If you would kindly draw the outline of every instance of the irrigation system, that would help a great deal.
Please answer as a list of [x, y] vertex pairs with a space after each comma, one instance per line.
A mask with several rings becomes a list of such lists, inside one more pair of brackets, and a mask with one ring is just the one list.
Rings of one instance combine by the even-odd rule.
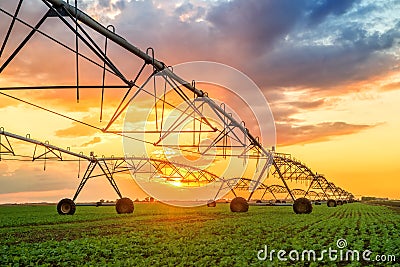
[[[168, 148], [182, 152], [221, 158], [238, 158], [255, 161], [257, 166], [256, 176], [250, 178], [221, 176], [203, 168], [165, 158], [156, 158], [149, 156], [127, 156], [97, 157], [94, 152], [86, 155], [33, 139], [29, 136], [23, 136], [0, 129], [0, 159], [6, 160], [12, 157], [22, 160], [40, 161], [46, 162], [50, 160], [67, 161], [65, 156], [71, 157], [73, 161], [88, 163], [74, 197], [60, 200], [57, 208], [59, 214], [74, 214], [76, 207], [76, 200], [89, 179], [103, 177], [107, 179], [119, 198], [115, 205], [118, 213], [132, 213], [134, 208], [132, 200], [123, 196], [114, 178], [116, 174], [129, 173], [133, 178], [137, 175], [145, 175], [150, 179], [160, 179], [166, 182], [172, 182], [179, 178], [179, 183], [201, 186], [217, 182], [219, 186], [214, 198], [208, 201], [208, 206], [212, 207], [225, 191], [231, 192], [234, 196], [230, 206], [232, 211], [247, 211], [249, 203], [256, 205], [292, 205], [295, 213], [311, 213], [313, 203], [327, 202], [330, 207], [353, 201], [353, 195], [330, 182], [322, 175], [314, 172], [303, 163], [288, 154], [276, 153], [273, 147], [267, 149], [260, 139], [247, 128], [245, 122], [240, 120], [222, 103], [218, 103], [211, 98], [208, 93], [197, 86], [195, 80], [187, 81], [174, 72], [173, 68], [155, 58], [155, 51], [150, 47], [143, 51], [116, 33], [116, 29], [111, 25], [105, 27], [79, 9], [77, 1], [73, 4], [60, 0], [42, 0], [41, 2], [46, 9], [42, 17], [34, 24], [20, 16], [23, 3], [31, 0], [20, 0], [12, 3], [14, 8], [0, 4], [0, 15], [2, 20], [9, 23], [3, 36], [0, 53], [0, 75], [6, 72], [20, 55], [24, 48], [28, 49], [33, 37], [39, 36], [64, 49], [75, 57], [74, 71], [75, 79], [69, 84], [62, 84], [11, 86], [0, 86], [0, 96], [47, 112], [59, 117], [98, 131], [104, 134], [115, 135], [150, 146]], [[100, 89], [99, 121], [105, 123], [103, 127], [32, 102], [26, 97], [16, 96], [13, 92], [56, 92], [62, 90], [73, 90], [78, 104], [81, 99], [82, 90]], [[123, 128], [119, 122], [125, 116], [131, 105], [142, 100], [143, 94], [152, 100], [149, 111], [155, 118], [151, 127]], [[88, 84], [83, 82], [82, 61], [101, 71], [103, 77], [98, 83]], [[105, 114], [105, 94], [117, 90], [123, 91], [122, 96], [110, 115]], [[45, 22], [63, 24], [63, 31], [73, 35], [74, 43], [51, 33]], [[110, 47], [117, 47], [135, 61], [127, 72], [119, 59], [110, 51]], [[33, 144], [34, 148], [32, 155], [23, 155], [15, 151], [14, 141]], [[19, 25], [28, 29], [28, 33], [18, 42], [12, 39]], [[177, 134], [186, 134], [192, 137], [188, 143], [180, 144], [173, 137]], [[309, 182], [308, 189], [290, 188], [289, 182]], [[281, 183], [269, 185], [267, 176], [276, 177]], [[167, 123], [167, 115], [170, 110], [178, 111], [178, 116], [170, 116]], [[272, 196], [275, 202], [267, 201], [266, 196]], [[166, 87], [171, 89], [167, 94]]]

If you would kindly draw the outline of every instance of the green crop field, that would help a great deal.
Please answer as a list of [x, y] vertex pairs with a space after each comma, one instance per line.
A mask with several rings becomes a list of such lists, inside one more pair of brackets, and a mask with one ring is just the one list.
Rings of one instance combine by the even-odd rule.
[[[400, 212], [392, 208], [355, 203], [329, 208], [325, 205], [315, 206], [311, 214], [295, 215], [291, 207], [260, 207], [252, 206], [247, 213], [231, 213], [228, 204], [219, 204], [214, 208], [201, 207], [197, 208], [176, 208], [157, 203], [135, 204], [135, 213], [127, 215], [117, 215], [113, 207], [78, 207], [75, 216], [58, 216], [55, 206], [0, 206], [0, 252], [0, 266], [25, 266], [29, 265], [60, 266], [94, 265], [99, 266], [230, 266], [367, 266], [399, 266], [400, 250]], [[291, 260], [287, 255], [291, 251], [315, 250], [317, 254], [330, 247], [339, 251], [337, 241], [344, 238], [348, 243], [342, 250], [360, 250], [360, 260], [330, 261], [327, 255], [320, 260], [313, 261]], [[388, 257], [395, 255], [397, 261], [384, 263], [361, 261], [361, 251], [371, 250], [369, 257], [373, 261], [377, 255]], [[257, 254], [264, 255], [266, 245], [268, 249], [268, 258], [271, 250], [276, 251], [272, 259], [258, 259]], [[280, 261], [276, 255], [279, 250], [286, 250], [286, 261]]]

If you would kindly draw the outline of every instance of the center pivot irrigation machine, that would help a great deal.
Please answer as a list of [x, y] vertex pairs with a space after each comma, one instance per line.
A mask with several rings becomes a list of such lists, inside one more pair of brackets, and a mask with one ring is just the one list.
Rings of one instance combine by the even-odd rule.
[[[235, 196], [230, 205], [232, 211], [248, 211], [249, 204], [260, 205], [292, 205], [295, 213], [311, 213], [312, 203], [319, 204], [324, 201], [331, 207], [354, 201], [354, 196], [330, 182], [322, 175], [315, 173], [308, 167], [288, 154], [276, 153], [273, 145], [267, 150], [262, 139], [252, 134], [238, 113], [228, 105], [213, 99], [193, 79], [189, 83], [170, 67], [155, 58], [153, 49], [149, 48], [144, 52], [116, 33], [112, 25], [105, 27], [79, 9], [77, 1], [72, 5], [61, 0], [41, 0], [42, 8], [35, 11], [44, 15], [35, 23], [23, 17], [31, 11], [23, 12], [24, 2], [31, 3], [36, 0], [2, 1], [0, 5], [1, 21], [9, 23], [3, 34], [3, 40], [0, 52], [0, 73], [5, 81], [13, 75], [17, 75], [13, 66], [18, 57], [26, 56], [22, 51], [33, 49], [31, 44], [37, 36], [65, 51], [65, 56], [73, 56], [72, 66], [65, 63], [65, 69], [72, 70], [73, 81], [64, 78], [62, 72], [41, 80], [39, 84], [15, 83], [11, 86], [0, 85], [0, 96], [33, 107], [103, 134], [123, 138], [124, 156], [98, 157], [94, 152], [86, 155], [33, 139], [29, 136], [22, 136], [0, 129], [0, 160], [14, 159], [46, 162], [50, 160], [87, 162], [87, 167], [73, 198], [62, 199], [57, 205], [58, 214], [74, 214], [78, 196], [89, 179], [105, 176], [119, 197], [115, 205], [118, 213], [132, 213], [134, 208], [133, 201], [123, 196], [114, 178], [116, 174], [129, 173], [144, 190], [163, 202], [168, 202], [168, 196], [163, 193], [165, 184], [176, 194], [190, 195], [182, 200], [208, 198], [205, 203], [210, 207], [215, 206], [217, 200], [230, 193]], [[52, 109], [44, 103], [33, 103], [36, 97], [25, 93], [37, 91], [59, 96], [58, 92], [73, 91], [78, 106], [84, 91], [100, 89], [99, 123]], [[22, 142], [34, 145], [33, 155], [18, 153], [13, 145]], [[292, 182], [302, 182], [308, 184], [305, 189], [289, 187]], [[106, 92], [119, 101], [106, 106]], [[275, 177], [279, 184], [267, 184], [268, 176]], [[64, 62], [51, 58], [57, 64], [64, 66]], [[179, 185], [175, 192], [170, 186]], [[136, 74], [131, 77], [132, 69], [136, 69]], [[21, 35], [21, 26], [27, 34]], [[31, 55], [30, 61], [35, 60], [35, 55]], [[135, 152], [146, 156], [134, 156]], [[275, 200], [267, 200], [267, 195]], [[95, 82], [95, 76], [101, 77]], [[116, 91], [123, 93], [117, 96]]]

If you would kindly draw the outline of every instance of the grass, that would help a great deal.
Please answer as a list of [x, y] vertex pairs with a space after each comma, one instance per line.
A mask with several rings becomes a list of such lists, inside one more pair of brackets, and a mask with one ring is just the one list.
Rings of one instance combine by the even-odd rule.
[[[252, 265], [277, 266], [317, 266], [317, 263], [297, 261], [279, 262], [275, 253], [274, 261], [259, 261], [256, 253], [267, 245], [269, 249], [289, 251], [295, 249], [300, 251], [313, 249], [319, 252], [330, 247], [337, 250], [336, 241], [341, 238], [347, 239], [347, 249], [372, 250], [371, 259], [378, 255], [395, 255], [398, 262], [390, 264], [399, 266], [400, 250], [400, 213], [382, 206], [373, 206], [357, 203], [331, 208], [324, 206], [314, 206], [313, 213], [306, 215], [295, 215], [290, 207], [261, 207], [251, 206], [248, 213], [230, 213], [228, 204], [218, 204], [216, 208], [176, 208], [157, 203], [149, 204], [135, 204], [135, 213], [127, 215], [117, 215], [113, 207], [78, 207], [75, 216], [59, 216], [54, 206], [0, 206], [0, 266], [27, 266], [31, 265], [60, 266], [94, 265], [99, 266], [244, 266]], [[378, 266], [378, 262], [329, 262], [326, 257], [323, 265], [328, 266], [346, 265], [357, 266]], [[386, 267], [389, 262], [381, 265]]]

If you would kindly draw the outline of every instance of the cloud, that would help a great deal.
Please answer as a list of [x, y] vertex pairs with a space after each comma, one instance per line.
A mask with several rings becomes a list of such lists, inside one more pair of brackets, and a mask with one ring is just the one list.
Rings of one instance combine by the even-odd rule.
[[[99, 130], [77, 122], [73, 121], [71, 126], [67, 128], [61, 129], [56, 131], [55, 134], [58, 137], [75, 137], [90, 136], [94, 134], [99, 132]], [[92, 115], [93, 116], [89, 115], [84, 117], [80, 120], [90, 124], [95, 125], [96, 122], [98, 122], [98, 118], [96, 118]]]
[[306, 2], [301, 0], [297, 1], [284, 0], [278, 1], [259, 1], [255, 0], [245, 1], [239, 1], [235, 1], [223, 2], [208, 12], [207, 20], [212, 24], [213, 35], [217, 40], [227, 42], [233, 42], [237, 50], [243, 53], [242, 49], [249, 49], [256, 53], [264, 53], [266, 48], [270, 48], [277, 40], [283, 37], [291, 31], [304, 14], [305, 10]]
[[[277, 122], [294, 124], [288, 130], [296, 127], [295, 115], [305, 109], [319, 109], [330, 105], [322, 97], [341, 95], [360, 89], [349, 85], [383, 76], [399, 63], [397, 51], [400, 23], [394, 11], [400, 4], [392, 0], [385, 4], [360, 0], [351, 1], [303, 0], [259, 1], [255, 0], [241, 1], [219, 1], [205, 4], [201, 1], [174, 2], [105, 0], [80, 2], [80, 7], [105, 23], [112, 22], [116, 28], [116, 32], [144, 51], [149, 46], [154, 48], [156, 57], [170, 65], [192, 60], [211, 60], [226, 63], [244, 72], [258, 84], [273, 103], [272, 110]], [[29, 83], [37, 85], [49, 83], [60, 84], [75, 84], [74, 54], [56, 46], [48, 45], [50, 41], [35, 36], [0, 77], [11, 83]], [[29, 98], [61, 110], [91, 112], [90, 108], [99, 104], [100, 90], [80, 91], [83, 99], [79, 105], [75, 105], [75, 91], [63, 92], [54, 90], [32, 94]], [[143, 62], [122, 49], [110, 44], [108, 54], [128, 78], [135, 76], [134, 70]], [[43, 30], [74, 47], [74, 38], [59, 21], [53, 18], [44, 24]], [[82, 62], [80, 66], [82, 84], [101, 84], [101, 69]], [[55, 135], [62, 137], [74, 137], [94, 134], [97, 130], [73, 123], [71, 127], [58, 130]], [[20, 16], [34, 24], [45, 10], [40, 1], [30, 1]], [[28, 31], [27, 27], [18, 26], [12, 36], [6, 53], [10, 53]], [[300, 90], [311, 94], [308, 101], [288, 100], [284, 92]], [[124, 93], [106, 90], [107, 104], [114, 106]], [[93, 34], [93, 38], [103, 47], [104, 37]], [[0, 6], [7, 6], [12, 13], [14, 4], [1, 2]], [[94, 121], [89, 115], [83, 118], [87, 122]], [[381, 90], [391, 90], [392, 86], [388, 85]], [[3, 23], [0, 27], [2, 32], [7, 29]], [[82, 45], [80, 52], [88, 52]], [[107, 82], [112, 79], [107, 75]]]
[[320, 100], [308, 101], [294, 101], [286, 103], [288, 104], [288, 105], [302, 109], [314, 109], [322, 106], [325, 104], [325, 100], [323, 99], [318, 99]]
[[[305, 111], [315, 111], [319, 109], [325, 109], [336, 106], [336, 100], [332, 99], [327, 99], [325, 98], [314, 100], [309, 101], [310, 97], [305, 98], [302, 96], [298, 97], [290, 96], [285, 96], [285, 97], [275, 102], [270, 103], [274, 118], [275, 123], [282, 124], [293, 124], [293, 126], [300, 123], [304, 124], [306, 121], [296, 118], [296, 115], [304, 112]], [[304, 93], [304, 95], [309, 95], [309, 93]]]
[[[274, 53], [266, 56], [260, 60], [260, 64], [252, 72], [255, 79], [266, 87], [295, 87], [295, 90], [299, 88], [314, 88], [322, 93], [331, 95], [348, 93], [347, 85], [351, 83], [369, 79], [387, 72], [396, 64], [396, 60], [390, 55], [382, 53], [377, 53], [375, 49], [354, 45], [349, 46], [345, 45], [340, 45], [327, 47], [308, 45], [309, 46], [283, 47]], [[369, 47], [374, 47], [371, 43]]]
[[99, 137], [94, 137], [93, 139], [87, 142], [82, 144], [81, 146], [84, 147], [86, 147], [90, 145], [96, 144], [101, 142], [101, 138]]
[[391, 83], [381, 86], [380, 89], [381, 91], [385, 91], [400, 90], [400, 82], [393, 82], [395, 83]]
[[174, 10], [174, 12], [179, 18], [182, 21], [196, 22], [197, 21], [203, 19], [206, 14], [206, 10], [204, 7], [200, 6], [196, 6], [189, 2], [185, 2], [179, 6]]
[[70, 189], [65, 189], [61, 190], [39, 191], [29, 191], [9, 193], [0, 193], [0, 203], [28, 203], [49, 202], [55, 202], [61, 199], [66, 197], [64, 196], [70, 196], [74, 194], [76, 190]]
[[[399, 28], [390, 21], [386, 25], [393, 25], [385, 31], [371, 30], [365, 17], [377, 17], [381, 7], [368, 2], [352, 1], [255, 1], [257, 0], [218, 2], [204, 7], [193, 1], [177, 5], [170, 4], [163, 8], [159, 3], [147, 1], [130, 1], [103, 0], [84, 3], [80, 6], [92, 15], [113, 13], [113, 9], [122, 11], [113, 21], [119, 34], [125, 37], [143, 50], [150, 46], [155, 49], [156, 57], [170, 64], [197, 59], [224, 62], [244, 71], [263, 88], [296, 86], [301, 87], [314, 87], [318, 90], [334, 87], [383, 73], [397, 62], [393, 55], [383, 52], [393, 48], [399, 35]], [[27, 76], [43, 82], [51, 80], [63, 83], [74, 84], [74, 54], [69, 52], [65, 53], [45, 45], [39, 45], [45, 40], [36, 40], [35, 49], [30, 48], [24, 58], [31, 58], [29, 62], [18, 61], [18, 66], [24, 65], [24, 70], [17, 68], [10, 70], [12, 76], [18, 73], [18, 80], [28, 80]], [[51, 23], [51, 30], [48, 25], [44, 28], [73, 47], [73, 36], [66, 37], [66, 27], [59, 23]], [[81, 65], [82, 79], [101, 82], [101, 71]], [[61, 57], [53, 57], [51, 61], [44, 61], [38, 66], [33, 63], [35, 58], [44, 58], [48, 53], [64, 55]], [[126, 69], [131, 73], [133, 60], [126, 60], [118, 49], [119, 61], [130, 68]], [[50, 69], [63, 69], [62, 75]], [[304, 22], [313, 21], [313, 26]], [[98, 35], [94, 40], [100, 40]]]
[[[77, 176], [75, 172], [77, 166], [76, 164], [61, 162], [46, 162], [46, 171], [43, 170], [43, 163], [34, 162], [29, 164], [20, 165], [17, 169], [4, 172], [0, 175], [0, 183], [3, 185], [0, 190], [0, 194], [28, 191], [46, 191], [53, 190], [72, 189], [76, 187], [76, 179], [72, 179]], [[63, 166], [63, 172], [59, 172], [58, 165]]]
[[344, 13], [350, 8], [357, 2], [359, 2], [360, 1], [348, 0], [337, 0], [335, 1], [324, 0], [320, 1], [313, 1], [317, 3], [316, 7], [312, 11], [309, 16], [310, 23], [315, 24], [319, 23], [324, 20], [327, 16], [332, 15], [338, 16]]
[[91, 0], [93, 1], [88, 1], [78, 2], [78, 6], [79, 8], [87, 10], [88, 13], [93, 14], [95, 18], [101, 22], [106, 23], [110, 22], [113, 19], [122, 12], [123, 12], [128, 1], [124, 0]]
[[363, 130], [369, 129], [378, 126], [376, 125], [363, 125], [351, 124], [344, 122], [324, 122], [313, 125], [298, 126], [294, 126], [289, 124], [283, 124], [279, 123], [276, 125], [277, 129], [277, 139], [278, 145], [285, 146], [297, 144], [302, 144], [316, 142], [327, 141], [332, 139], [333, 137], [358, 133]]

